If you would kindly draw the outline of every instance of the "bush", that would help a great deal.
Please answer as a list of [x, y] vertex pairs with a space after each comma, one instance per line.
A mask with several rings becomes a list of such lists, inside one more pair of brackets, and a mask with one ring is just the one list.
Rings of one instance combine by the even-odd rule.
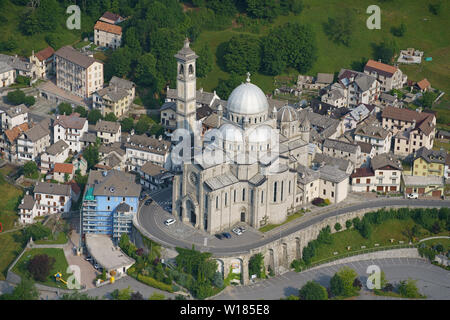
[[27, 85], [29, 86], [30, 84], [30, 80], [32, 80], [28, 77], [20, 75], [18, 75], [15, 80], [16, 83], [19, 84], [23, 85]]
[[62, 102], [64, 103], [60, 103], [57, 108], [58, 108], [58, 114], [63, 115], [68, 115], [72, 114], [72, 106], [68, 103]]
[[150, 277], [144, 276], [139, 274], [138, 276], [137, 274], [137, 280], [146, 284], [150, 286], [164, 291], [171, 292], [171, 293], [174, 291], [172, 285], [169, 285], [156, 280], [156, 279]]
[[7, 97], [7, 101], [12, 104], [15, 105], [23, 104], [26, 96], [24, 92], [18, 89], [17, 90], [8, 92]]
[[409, 279], [406, 281], [400, 281], [398, 288], [398, 290], [401, 296], [408, 298], [419, 298], [423, 296], [420, 294], [416, 284], [416, 280]]
[[346, 228], [347, 229], [351, 228], [352, 224], [352, 221], [351, 220], [347, 220], [345, 224]]
[[50, 257], [46, 254], [41, 254], [34, 256], [28, 263], [27, 268], [30, 273], [35, 280], [38, 281], [44, 282], [49, 275], [50, 271], [52, 268], [55, 262], [55, 258], [51, 257]]
[[340, 231], [342, 229], [342, 225], [341, 227], [340, 223], [336, 223], [334, 226], [334, 228], [336, 231]]
[[23, 101], [24, 104], [28, 107], [29, 107], [35, 104], [35, 98], [32, 96], [26, 96]]
[[222, 288], [224, 286], [224, 282], [223, 278], [222, 273], [218, 272], [216, 272], [214, 276], [213, 282], [214, 286], [218, 288]]
[[149, 300], [164, 300], [165, 298], [166, 297], [162, 294], [156, 292], [152, 294], [149, 298]]
[[318, 283], [314, 281], [308, 281], [299, 291], [299, 295], [302, 300], [327, 300], [328, 298], [328, 294], [326, 288], [325, 288]]

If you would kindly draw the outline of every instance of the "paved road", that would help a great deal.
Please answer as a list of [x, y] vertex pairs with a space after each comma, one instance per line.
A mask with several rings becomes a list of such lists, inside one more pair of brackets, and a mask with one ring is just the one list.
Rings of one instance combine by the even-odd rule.
[[219, 240], [213, 238], [215, 237], [195, 229], [178, 221], [174, 224], [168, 227], [163, 224], [164, 220], [172, 216], [155, 202], [148, 206], [143, 206], [139, 212], [137, 218], [138, 223], [142, 227], [159, 242], [186, 248], [191, 248], [194, 243], [198, 249], [210, 252], [217, 255], [232, 255], [244, 252], [248, 252], [250, 249], [264, 245], [321, 221], [326, 218], [336, 216], [345, 213], [370, 208], [375, 208], [385, 206], [411, 206], [450, 207], [450, 200], [421, 200], [399, 199], [386, 199], [382, 200], [375, 200], [334, 210], [326, 213], [311, 217], [305, 221], [301, 217], [298, 223], [277, 233], [270, 235], [263, 235], [255, 230], [249, 230], [242, 236], [238, 237], [233, 235], [233, 239]]
[[363, 289], [360, 296], [356, 299], [365, 300], [393, 299], [394, 298], [376, 296], [367, 289], [366, 284], [368, 275], [366, 272], [368, 265], [378, 265], [385, 273], [387, 281], [391, 283], [397, 283], [402, 280], [410, 278], [417, 280], [417, 285], [421, 293], [426, 295], [428, 299], [441, 299], [450, 300], [450, 273], [444, 269], [433, 265], [426, 261], [420, 259], [404, 258], [390, 258], [365, 261], [359, 261], [320, 268], [299, 273], [291, 271], [267, 280], [263, 280], [251, 285], [245, 286], [228, 287], [220, 294], [213, 299], [219, 300], [256, 300], [260, 299], [271, 300], [276, 300], [293, 294], [298, 296], [298, 291], [307, 281], [314, 280], [318, 282], [325, 287], [329, 287], [329, 283], [332, 276], [341, 268], [346, 265], [355, 270], [358, 274], [363, 285]]

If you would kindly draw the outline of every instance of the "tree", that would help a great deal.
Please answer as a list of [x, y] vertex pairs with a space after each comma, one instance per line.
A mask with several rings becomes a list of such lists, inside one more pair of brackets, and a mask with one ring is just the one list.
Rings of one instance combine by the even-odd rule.
[[226, 79], [219, 79], [219, 83], [217, 87], [215, 88], [217, 95], [226, 100], [234, 89], [242, 83], [243, 77], [235, 73], [231, 73], [230, 78]]
[[386, 64], [392, 63], [391, 62], [394, 56], [397, 51], [397, 45], [395, 41], [394, 40], [388, 41], [389, 40], [385, 40], [379, 44], [374, 46], [375, 52], [374, 51], [375, 60], [382, 60], [380, 61]]
[[249, 277], [252, 277], [252, 275], [256, 275], [259, 278], [264, 278], [264, 258], [262, 254], [263, 253], [259, 253], [254, 255], [250, 258], [248, 266], [249, 270]]
[[432, 108], [433, 103], [437, 96], [434, 92], [428, 91], [424, 93], [423, 94], [419, 101], [423, 107], [428, 108]]
[[137, 83], [143, 86], [150, 87], [160, 90], [164, 82], [160, 78], [157, 70], [156, 69], [156, 58], [150, 53], [146, 53], [140, 57], [136, 66], [135, 71], [135, 79]]
[[24, 99], [23, 103], [28, 107], [29, 107], [35, 104], [35, 98], [32, 96], [26, 96]]
[[276, 17], [279, 13], [279, 5], [277, 1], [273, 0], [246, 0], [246, 6], [247, 6], [246, 10], [250, 17], [267, 19], [271, 20]]
[[96, 124], [98, 120], [102, 119], [102, 117], [101, 112], [97, 109], [92, 109], [88, 114], [87, 119], [90, 125], [91, 124]]
[[129, 47], [121, 47], [113, 52], [108, 58], [105, 67], [105, 78], [109, 80], [112, 76], [116, 76], [120, 78], [126, 76], [130, 73], [131, 69], [131, 64], [133, 60], [133, 54]]
[[109, 112], [111, 113], [106, 114], [104, 120], [107, 121], [116, 122], [117, 120], [117, 118], [113, 112]]
[[77, 291], [69, 294], [68, 293], [64, 293], [61, 299], [64, 300], [97, 300], [97, 297], [92, 297], [85, 293], [81, 293]]
[[216, 272], [214, 275], [213, 283], [215, 287], [220, 288], [222, 288], [224, 286], [224, 282], [223, 277], [221, 272]]
[[58, 113], [62, 115], [71, 115], [73, 110], [72, 111], [72, 107], [69, 103], [63, 102], [64, 103], [60, 103], [57, 108], [58, 109]]
[[80, 117], [86, 118], [88, 114], [88, 112], [85, 108], [81, 106], [77, 106], [74, 110], [74, 112], [80, 114]]
[[39, 296], [39, 292], [36, 288], [34, 284], [33, 280], [30, 279], [25, 277], [21, 277], [21, 279], [20, 283], [16, 286], [11, 294], [8, 294], [0, 295], [0, 300], [38, 300]]
[[234, 36], [228, 41], [224, 50], [223, 59], [226, 71], [243, 75], [247, 72], [254, 72], [259, 69], [260, 61], [260, 47], [258, 39], [251, 36], [240, 34], [241, 35]]
[[347, 220], [345, 224], [346, 228], [347, 229], [351, 228], [352, 224], [352, 221], [351, 220]]
[[209, 45], [208, 46], [206, 42], [204, 45], [200, 47], [197, 53], [199, 57], [197, 60], [196, 65], [196, 75], [201, 78], [206, 76], [212, 69], [213, 61], [213, 55]]
[[406, 25], [404, 23], [400, 23], [402, 24], [398, 27], [391, 27], [391, 32], [394, 36], [401, 37], [405, 34], [407, 29], [406, 30]]
[[400, 281], [398, 288], [399, 293], [404, 297], [411, 298], [418, 298], [422, 296], [419, 291], [416, 284], [418, 282], [409, 278], [406, 280]]
[[339, 296], [352, 296], [356, 293], [357, 289], [353, 285], [357, 277], [357, 273], [352, 269], [348, 267], [343, 267], [334, 275], [330, 282], [332, 291], [334, 295]]
[[98, 147], [95, 145], [90, 144], [85, 150], [84, 149], [83, 156], [87, 162], [88, 166], [88, 169], [92, 169], [99, 161], [99, 156]]
[[145, 116], [141, 116], [137, 123], [136, 122], [135, 128], [136, 134], [140, 135], [146, 133], [148, 130], [150, 126], [150, 122], [148, 118]]
[[24, 174], [26, 177], [30, 177], [34, 175], [38, 170], [38, 168], [36, 162], [32, 161], [29, 161], [23, 166]]
[[14, 90], [16, 91], [12, 91], [8, 92], [7, 97], [8, 102], [14, 105], [18, 105], [24, 103], [25, 97], [26, 97], [24, 92], [18, 89]]
[[325, 288], [315, 281], [308, 281], [299, 291], [299, 293], [300, 299], [305, 300], [327, 300], [328, 298], [328, 294], [326, 288]]
[[28, 263], [27, 268], [30, 273], [35, 280], [38, 281], [44, 282], [49, 275], [50, 271], [52, 268], [55, 262], [55, 258], [51, 257], [50, 257], [46, 254], [41, 254], [34, 256]]
[[335, 18], [329, 17], [327, 23], [324, 24], [324, 30], [330, 40], [334, 41], [335, 43], [339, 43], [343, 44], [348, 47], [350, 46], [352, 35], [353, 30], [355, 22], [355, 17], [350, 10], [345, 10], [344, 14], [338, 14]]
[[442, 10], [442, 3], [440, 0], [434, 3], [430, 3], [429, 6], [429, 10], [432, 14], [437, 15], [439, 15]]
[[130, 297], [130, 300], [144, 300], [144, 299], [143, 295], [139, 292], [133, 292]]
[[366, 219], [363, 219], [360, 230], [359, 230], [362, 236], [367, 239], [370, 237], [372, 230], [370, 222]]
[[121, 290], [115, 289], [111, 294], [112, 298], [115, 300], [130, 300], [131, 298], [131, 292], [130, 287], [128, 287]]
[[31, 237], [34, 241], [46, 238], [47, 238], [52, 234], [51, 229], [45, 226], [40, 223], [36, 223], [29, 226], [28, 226], [22, 230], [22, 242], [26, 243]]
[[125, 118], [120, 122], [121, 124], [121, 128], [122, 132], [131, 132], [134, 126], [134, 120], [131, 118]]
[[334, 226], [334, 228], [336, 231], [340, 231], [342, 228], [342, 227], [340, 223], [336, 223]]

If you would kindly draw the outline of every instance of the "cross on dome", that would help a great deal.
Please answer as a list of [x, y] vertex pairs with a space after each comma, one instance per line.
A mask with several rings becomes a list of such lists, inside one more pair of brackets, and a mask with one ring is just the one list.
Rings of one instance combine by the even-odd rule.
[[251, 76], [250, 72], [247, 72], [246, 75], [247, 75], [247, 79], [246, 80], [248, 84], [251, 80], [250, 79], [250, 74]]

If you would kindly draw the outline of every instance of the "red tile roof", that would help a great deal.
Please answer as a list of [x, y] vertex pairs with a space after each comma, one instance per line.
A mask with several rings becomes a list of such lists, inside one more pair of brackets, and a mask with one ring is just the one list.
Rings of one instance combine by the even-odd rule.
[[52, 56], [55, 52], [53, 48], [49, 46], [49, 47], [46, 48], [36, 53], [35, 56], [41, 61], [42, 61], [46, 60]]
[[375, 175], [372, 169], [370, 168], [365, 167], [363, 168], [357, 168], [355, 172], [351, 174], [351, 176], [349, 177], [353, 178], [368, 177], [373, 176]]
[[73, 173], [73, 168], [74, 168], [73, 164], [67, 163], [55, 163], [54, 170], [54, 172], [60, 173], [64, 173], [71, 174]]
[[383, 73], [389, 74], [392, 75], [397, 71], [397, 67], [392, 66], [379, 62], [373, 60], [369, 60], [366, 65], [365, 67], [365, 71], [366, 69], [376, 71], [380, 71]]
[[11, 143], [15, 141], [20, 135], [23, 132], [27, 131], [29, 128], [28, 123], [24, 123], [7, 130], [5, 130], [5, 134], [8, 139]]
[[94, 27], [94, 29], [99, 30], [106, 32], [115, 34], [120, 35], [122, 34], [122, 29], [120, 26], [114, 25], [100, 21], [97, 21]]
[[417, 81], [417, 86], [422, 90], [423, 90], [431, 86], [430, 82], [425, 78], [424, 79], [418, 82]]

